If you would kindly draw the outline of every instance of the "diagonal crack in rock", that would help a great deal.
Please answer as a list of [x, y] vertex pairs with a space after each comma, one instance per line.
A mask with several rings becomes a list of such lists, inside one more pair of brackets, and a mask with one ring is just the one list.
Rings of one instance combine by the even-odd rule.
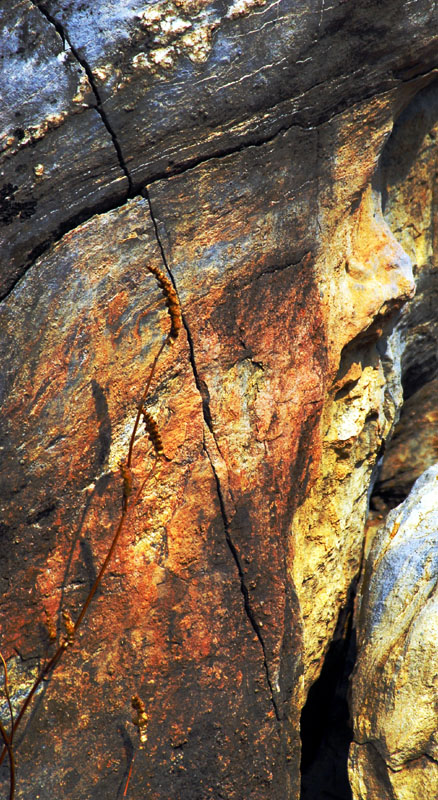
[[85, 72], [96, 100], [96, 109], [102, 121], [112, 140], [116, 152], [120, 167], [127, 179], [128, 183], [128, 190], [127, 197], [132, 196], [133, 187], [132, 180], [125, 161], [119, 141], [104, 109], [101, 97], [92, 71], [86, 59], [81, 56], [73, 44], [63, 26], [48, 10], [44, 3], [39, 2], [39, 0], [30, 0], [36, 9], [37, 9], [55, 29], [62, 40], [63, 44], [67, 43], [73, 55]]
[[[189, 348], [189, 358], [196, 386], [202, 399], [202, 407], [207, 436], [204, 434], [203, 448], [210, 463], [215, 481], [226, 541], [238, 573], [244, 609], [248, 620], [260, 644], [263, 655], [263, 661], [270, 698], [277, 722], [281, 722], [281, 716], [276, 699], [266, 654], [266, 646], [258, 623], [251, 606], [249, 592], [245, 580], [245, 576], [238, 550], [232, 538], [229, 517], [221, 479], [217, 467], [216, 460], [207, 440], [210, 436], [213, 441], [219, 457], [223, 460], [214, 433], [211, 414], [208, 389], [204, 381], [200, 378], [195, 357], [193, 340], [186, 316], [182, 314], [183, 325], [186, 332]], [[154, 227], [158, 246], [160, 251], [164, 266], [178, 295], [178, 289], [173, 275], [169, 267], [159, 233], [150, 198], [145, 189], [142, 194], [148, 202], [150, 214]]]

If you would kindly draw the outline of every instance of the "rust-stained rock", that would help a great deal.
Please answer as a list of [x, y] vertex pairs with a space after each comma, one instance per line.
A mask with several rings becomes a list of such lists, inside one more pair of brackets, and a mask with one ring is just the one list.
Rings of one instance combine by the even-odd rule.
[[[35, 782], [35, 775], [53, 761], [65, 762], [64, 776], [54, 771], [43, 779], [47, 797], [60, 785], [65, 796], [107, 792], [122, 780], [127, 758], [134, 748], [135, 730], [130, 724], [130, 695], [138, 693], [146, 705], [149, 723], [147, 750], [138, 757], [131, 790], [148, 784], [155, 796], [191, 796], [198, 791], [214, 795], [225, 785], [230, 798], [247, 786], [261, 797], [268, 786], [278, 793], [286, 778], [277, 771], [283, 745], [266, 676], [262, 647], [245, 609], [238, 570], [227, 544], [214, 472], [204, 446], [202, 402], [194, 381], [186, 337], [182, 334], [176, 345], [166, 348], [147, 405], [159, 421], [165, 455], [132, 513], [117, 554], [76, 649], [68, 655], [39, 702], [36, 740], [27, 742], [25, 759], [32, 758], [33, 770], [20, 775], [19, 796], [26, 796]], [[7, 369], [5, 412], [10, 420], [18, 413], [21, 424], [11, 429], [4, 446], [3, 495], [9, 506], [3, 517], [3, 536], [26, 539], [26, 554], [18, 563], [19, 549], [9, 547], [7, 572], [17, 583], [3, 618], [14, 623], [6, 656], [18, 651], [22, 660], [42, 656], [48, 645], [48, 620], [58, 624], [61, 605], [75, 616], [108, 546], [121, 506], [120, 459], [126, 456], [129, 435], [149, 365], [169, 324], [159, 287], [144, 265], [162, 263], [145, 200], [139, 199], [119, 211], [97, 217], [65, 237], [38, 270], [21, 283], [2, 308], [6, 347], [13, 337], [26, 363], [25, 370]], [[133, 465], [137, 485], [151, 467], [151, 446], [143, 434]], [[16, 305], [25, 310], [26, 322], [18, 331], [13, 330]], [[237, 749], [241, 752], [239, 770], [229, 769]], [[68, 730], [69, 749], [61, 744]]]
[[[414, 96], [434, 78], [438, 24], [427, 3], [349, 4], [209, 2], [97, 3], [84, 15], [82, 3], [20, 0], [4, 16], [11, 68], [24, 74], [32, 40], [42, 101], [35, 103], [22, 79], [22, 95], [11, 94], [3, 160], [4, 241], [10, 244], [1, 305], [2, 513], [1, 581], [5, 594], [1, 633], [16, 713], [45, 658], [63, 638], [63, 611], [75, 620], [105, 557], [127, 497], [130, 475], [120, 475], [145, 381], [171, 321], [156, 276], [161, 269], [175, 286], [184, 321], [177, 342], [165, 345], [144, 405], [161, 431], [163, 450], [152, 473], [153, 447], [142, 426], [134, 450], [132, 495], [148, 477], [138, 500], [134, 502], [108, 570], [73, 645], [41, 688], [16, 738], [18, 798], [149, 797], [154, 800], [266, 800], [299, 799], [300, 715], [309, 687], [317, 677], [360, 561], [368, 483], [401, 401], [399, 353], [391, 331], [413, 288], [411, 262], [384, 219], [376, 173], [395, 119]], [[49, 124], [50, 74], [64, 66], [56, 102], [59, 125]], [[23, 138], [10, 135], [17, 105], [21, 107]], [[1, 785], [8, 787], [8, 766], [5, 758]], [[137, 724], [131, 723], [134, 695]]]
[[366, 563], [359, 606], [357, 610], [358, 656], [352, 682], [352, 711], [354, 726], [354, 737], [350, 757], [350, 776], [355, 800], [379, 799], [406, 800], [436, 796], [438, 789], [436, 694], [438, 613], [437, 588], [438, 521], [437, 516], [438, 468], [435, 464], [419, 478], [407, 500], [390, 513], [385, 526], [375, 537]]

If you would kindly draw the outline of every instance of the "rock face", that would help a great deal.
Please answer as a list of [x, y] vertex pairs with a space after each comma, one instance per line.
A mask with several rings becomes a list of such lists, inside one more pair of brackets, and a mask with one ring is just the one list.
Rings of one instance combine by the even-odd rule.
[[[438, 20], [429, 2], [292, 3], [194, 1], [116, 4], [102, 1], [85, 10], [80, 0], [18, 0], [1, 13], [2, 50], [6, 64], [1, 165], [2, 282], [1, 323], [1, 581], [4, 592], [2, 638], [15, 716], [42, 666], [66, 636], [65, 612], [76, 620], [107, 552], [133, 480], [132, 506], [112, 560], [75, 641], [35, 695], [33, 708], [16, 732], [17, 798], [149, 797], [158, 800], [246, 799], [295, 800], [300, 796], [300, 714], [321, 667], [360, 564], [369, 482], [401, 401], [400, 354], [393, 328], [414, 287], [411, 260], [383, 217], [378, 174], [386, 142], [401, 111], [435, 79]], [[165, 344], [144, 404], [160, 430], [163, 454], [157, 458], [143, 427], [135, 445], [132, 473], [121, 477], [140, 398], [170, 322], [159, 281], [160, 270], [176, 289], [184, 324], [174, 345]], [[144, 704], [148, 727], [138, 730], [130, 721], [133, 694]], [[9, 786], [8, 763], [4, 758], [2, 780]], [[2, 723], [10, 730], [6, 704]]]
[[438, 657], [438, 513], [437, 508], [438, 486], [438, 464], [427, 470], [417, 481], [408, 499], [389, 514], [385, 527], [376, 535], [365, 566], [360, 603], [357, 612], [358, 656], [352, 683], [352, 711], [354, 723], [354, 738], [350, 758], [350, 774], [354, 798], [358, 800], [381, 798], [395, 800], [413, 800], [420, 797], [436, 797], [438, 790], [438, 725], [436, 716]]
[[[436, 88], [432, 86], [416, 98], [399, 119], [384, 154], [381, 172], [385, 198], [385, 215], [393, 231], [413, 260], [417, 286], [416, 296], [406, 307], [395, 334], [401, 356], [400, 364], [405, 400], [400, 419], [386, 448], [371, 502], [373, 509], [367, 546], [371, 548], [366, 560], [357, 602], [358, 658], [352, 681], [352, 714], [354, 726], [354, 740], [350, 750], [349, 772], [355, 800], [375, 799], [407, 800], [422, 797], [435, 797], [438, 792], [436, 709], [436, 571], [438, 470], [435, 464], [438, 458], [437, 418], [437, 363], [438, 341], [436, 298], [438, 272], [436, 238], [436, 147], [437, 125]], [[379, 526], [389, 510], [409, 495], [408, 499], [390, 513], [383, 528]]]
[[435, 379], [438, 374], [438, 323], [436, 309], [438, 298], [438, 269], [437, 210], [436, 189], [438, 118], [436, 86], [432, 85], [419, 94], [398, 119], [382, 158], [381, 175], [385, 217], [394, 233], [412, 259], [416, 281], [416, 295], [405, 311], [399, 328], [404, 347], [402, 358], [402, 376], [405, 400], [407, 400], [425, 384]]
[[383, 514], [406, 498], [413, 484], [426, 468], [438, 460], [438, 420], [436, 403], [438, 384], [438, 319], [436, 310], [438, 301], [437, 218], [436, 192], [438, 117], [435, 87], [431, 86], [417, 96], [398, 120], [384, 153], [381, 170], [385, 211], [385, 216], [393, 231], [413, 260], [416, 285], [416, 295], [405, 310], [398, 328], [401, 356], [402, 381], [405, 401], [399, 422], [384, 455], [383, 465], [373, 492], [372, 506]]

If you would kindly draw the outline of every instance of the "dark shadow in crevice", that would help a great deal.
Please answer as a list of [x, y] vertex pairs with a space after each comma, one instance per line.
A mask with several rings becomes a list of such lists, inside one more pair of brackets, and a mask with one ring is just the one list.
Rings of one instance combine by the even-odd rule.
[[320, 676], [309, 690], [307, 701], [302, 711], [301, 724], [302, 755], [301, 760], [301, 800], [353, 800], [348, 778], [347, 765], [349, 747], [352, 740], [352, 734], [347, 697], [349, 684], [349, 678], [354, 665], [356, 654], [355, 632], [353, 626], [353, 609], [356, 585], [356, 580], [350, 589], [347, 603], [340, 613], [335, 633], [325, 659]]
[[135, 755], [135, 750], [134, 745], [130, 736], [124, 725], [118, 724], [117, 729], [118, 733], [122, 740], [122, 742], [125, 753], [126, 766], [120, 781], [116, 795], [116, 800], [127, 796], [125, 791], [132, 767]]
[[393, 187], [403, 182], [407, 177], [418, 156], [419, 151], [426, 135], [432, 130], [438, 118], [438, 81], [435, 80], [423, 89], [419, 91], [395, 121], [394, 127], [383, 151], [380, 163], [380, 168], [382, 175], [382, 209], [385, 214], [388, 195]]

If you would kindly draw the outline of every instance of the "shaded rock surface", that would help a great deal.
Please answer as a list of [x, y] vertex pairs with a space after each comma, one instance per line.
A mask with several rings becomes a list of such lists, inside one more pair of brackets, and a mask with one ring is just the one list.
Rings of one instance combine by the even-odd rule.
[[385, 217], [394, 233], [412, 259], [416, 284], [416, 294], [405, 310], [399, 329], [403, 345], [402, 362], [402, 380], [405, 400], [438, 376], [438, 321], [436, 312], [438, 300], [437, 178], [438, 166], [437, 142], [438, 138], [438, 103], [436, 86], [430, 86], [421, 92], [400, 116], [383, 155], [381, 173]]
[[360, 601], [357, 611], [358, 655], [352, 681], [352, 708], [354, 735], [350, 756], [350, 775], [354, 798], [358, 800], [381, 798], [394, 800], [436, 796], [438, 789], [438, 729], [436, 713], [438, 658], [438, 601], [437, 592], [438, 570], [438, 464], [429, 468], [416, 482], [407, 500], [389, 514], [386, 524], [375, 537], [365, 566]]
[[[369, 482], [401, 402], [400, 350], [392, 332], [402, 306], [413, 294], [412, 264], [383, 217], [376, 173], [396, 116], [435, 78], [438, 20], [429, 3], [367, 3], [169, 2], [120, 4], [17, 0], [1, 13], [2, 46], [7, 65], [1, 153], [2, 295], [1, 312], [1, 583], [3, 591], [2, 650], [7, 662], [16, 712], [46, 656], [62, 638], [62, 610], [76, 618], [107, 551], [124, 501], [120, 470], [149, 368], [170, 325], [160, 288], [147, 266], [167, 272], [182, 304], [183, 328], [175, 345], [164, 349], [146, 403], [159, 425], [165, 451], [134, 509], [78, 639], [38, 694], [34, 708], [17, 735], [17, 798], [71, 798], [123, 797], [129, 778], [129, 796], [168, 800], [298, 798], [300, 794], [300, 717], [310, 686], [317, 679], [359, 569]], [[133, 480], [140, 487], [152, 464], [151, 444], [142, 430], [135, 448]], [[147, 743], [140, 750], [129, 703], [133, 693], [142, 697], [148, 718]], [[6, 792], [9, 779], [5, 760], [2, 775]]]
[[398, 239], [412, 258], [416, 283], [416, 294], [406, 307], [397, 330], [399, 337], [403, 391], [405, 401], [400, 420], [386, 449], [371, 503], [373, 518], [383, 514], [406, 498], [414, 482], [424, 470], [438, 459], [437, 417], [438, 365], [438, 318], [437, 205], [436, 200], [438, 113], [436, 87], [429, 87], [419, 94], [399, 118], [383, 155], [381, 174], [383, 188], [385, 216]]
[[425, 384], [404, 403], [399, 422], [395, 428], [389, 445], [386, 451], [379, 477], [374, 489], [373, 504], [383, 510], [396, 506], [406, 498], [415, 481], [426, 468], [437, 462], [438, 458], [438, 378]]

